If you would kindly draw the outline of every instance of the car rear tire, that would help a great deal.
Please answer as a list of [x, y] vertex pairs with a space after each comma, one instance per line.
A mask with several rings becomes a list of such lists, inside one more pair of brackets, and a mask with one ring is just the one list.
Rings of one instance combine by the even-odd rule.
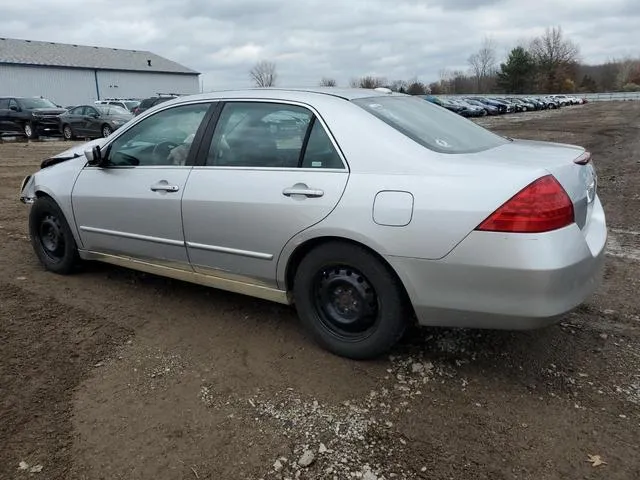
[[63, 126], [63, 136], [65, 140], [72, 140], [76, 137], [75, 136], [69, 124]]
[[23, 129], [25, 136], [29, 139], [37, 139], [38, 137], [35, 126], [30, 122], [26, 122], [23, 128]]
[[105, 139], [106, 138], [111, 135], [113, 131], [111, 127], [110, 126], [105, 124], [104, 126], [103, 124], [101, 131], [102, 131], [102, 135]]
[[43, 265], [48, 270], [60, 274], [70, 274], [79, 262], [79, 257], [76, 242], [62, 211], [53, 199], [45, 196], [36, 199], [31, 209], [29, 219], [29, 228], [32, 245], [36, 254]]
[[296, 271], [293, 290], [295, 303], [301, 322], [321, 346], [333, 353], [348, 358], [361, 360], [374, 358], [388, 351], [401, 337], [408, 323], [409, 309], [403, 287], [394, 273], [373, 254], [361, 247], [343, 242], [331, 242], [314, 249], [303, 258]]

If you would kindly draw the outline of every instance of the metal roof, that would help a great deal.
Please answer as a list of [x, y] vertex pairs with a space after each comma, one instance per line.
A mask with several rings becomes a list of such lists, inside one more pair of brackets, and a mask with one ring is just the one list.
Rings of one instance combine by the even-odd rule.
[[110, 48], [16, 39], [0, 38], [0, 63], [21, 65], [42, 66], [53, 66], [57, 67], [128, 71], [187, 74], [196, 75], [200, 73], [177, 63], [147, 51]]

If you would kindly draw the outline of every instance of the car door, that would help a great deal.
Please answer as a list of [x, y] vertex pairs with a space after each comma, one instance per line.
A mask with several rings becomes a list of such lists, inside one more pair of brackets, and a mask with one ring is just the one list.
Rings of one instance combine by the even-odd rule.
[[100, 118], [100, 112], [95, 108], [91, 106], [85, 106], [84, 113], [82, 123], [83, 127], [82, 127], [85, 134], [91, 137], [98, 137], [102, 136], [101, 127], [103, 122]]
[[83, 125], [84, 119], [84, 106], [79, 106], [70, 110], [66, 116], [66, 120], [72, 128], [73, 134], [78, 135], [84, 135], [85, 133]]
[[12, 98], [9, 101], [9, 110], [7, 114], [6, 121], [7, 128], [12, 131], [21, 132], [23, 131], [23, 121], [29, 114], [24, 112], [19, 104], [16, 99]]
[[9, 117], [9, 98], [0, 98], [0, 134], [10, 130], [8, 121]]
[[85, 166], [75, 183], [72, 195], [73, 210], [83, 249], [94, 252], [131, 257], [190, 270], [182, 230], [181, 200], [186, 182], [192, 167], [187, 161], [193, 153], [191, 147], [205, 117], [211, 106], [211, 102], [175, 106], [161, 110], [113, 136], [102, 149], [106, 159], [106, 167]]
[[245, 280], [267, 286], [276, 287], [276, 266], [279, 255], [285, 245], [294, 235], [325, 218], [337, 204], [345, 188], [349, 175], [347, 167], [319, 117], [307, 107], [287, 103], [238, 101], [226, 103], [222, 108], [213, 134], [206, 137], [183, 197], [183, 218], [186, 244], [191, 262], [196, 272], [234, 279]]

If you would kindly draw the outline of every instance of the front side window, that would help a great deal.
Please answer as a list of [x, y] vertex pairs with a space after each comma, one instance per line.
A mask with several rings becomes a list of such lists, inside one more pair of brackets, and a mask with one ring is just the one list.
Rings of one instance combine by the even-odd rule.
[[424, 99], [404, 96], [394, 96], [384, 97], [380, 96], [351, 100], [357, 105], [416, 142], [429, 149], [442, 153], [470, 153], [484, 151], [504, 144], [509, 141], [495, 134], [464, 118], [432, 104]]
[[206, 164], [213, 166], [279, 168], [295, 168], [299, 166], [304, 140], [313, 115], [310, 111], [305, 108], [293, 105], [270, 103], [248, 102], [233, 102], [225, 105], [215, 130]]
[[70, 113], [74, 115], [84, 115], [85, 108], [84, 106], [80, 106], [73, 109], [68, 113]]
[[206, 104], [184, 105], [161, 111], [143, 120], [129, 129], [115, 140], [108, 148], [108, 159], [110, 164], [114, 166], [152, 166], [185, 165], [195, 135], [210, 105]]
[[15, 99], [10, 99], [9, 102], [9, 108], [13, 107], [18, 108], [19, 108], [19, 106]]
[[85, 109], [84, 114], [90, 116], [98, 116], [98, 111], [92, 107], [85, 107]]
[[9, 99], [4, 99], [0, 98], [0, 109], [8, 109], [9, 107]]

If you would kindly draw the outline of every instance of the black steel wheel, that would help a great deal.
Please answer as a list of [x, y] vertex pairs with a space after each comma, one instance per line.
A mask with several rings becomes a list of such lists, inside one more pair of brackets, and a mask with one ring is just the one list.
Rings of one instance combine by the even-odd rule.
[[378, 316], [378, 299], [374, 288], [365, 276], [357, 269], [344, 265], [336, 265], [327, 267], [317, 272], [313, 287], [314, 291], [314, 306], [320, 320], [328, 331], [344, 339], [365, 335], [374, 326]]
[[70, 273], [78, 262], [79, 257], [75, 240], [63, 213], [54, 200], [49, 197], [38, 197], [32, 207], [29, 219], [29, 227], [32, 245], [37, 256], [45, 268], [56, 273], [65, 274]]
[[322, 245], [310, 251], [302, 260], [296, 270], [293, 288], [295, 304], [302, 323], [320, 345], [338, 355], [355, 359], [365, 359], [374, 358], [386, 352], [399, 340], [407, 325], [410, 310], [404, 289], [394, 272], [374, 254], [363, 247], [345, 242], [333, 241]]

